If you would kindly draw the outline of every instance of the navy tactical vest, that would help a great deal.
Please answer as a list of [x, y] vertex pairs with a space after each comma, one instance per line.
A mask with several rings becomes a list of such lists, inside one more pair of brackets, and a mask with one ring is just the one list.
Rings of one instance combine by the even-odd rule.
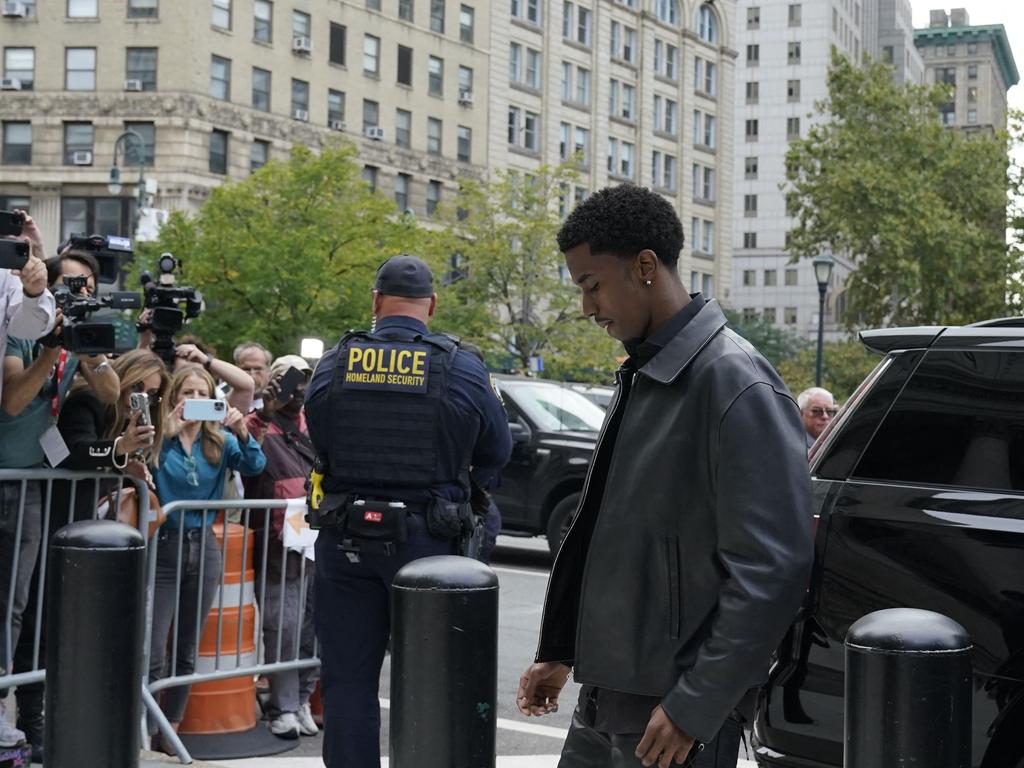
[[462, 483], [462, 478], [442, 476], [438, 459], [439, 416], [448, 390], [448, 376], [458, 349], [458, 342], [442, 334], [416, 334], [392, 331], [379, 333], [351, 332], [341, 339], [330, 386], [330, 425], [331, 441], [327, 467], [332, 483], [362, 494], [387, 494], [389, 489], [428, 490], [433, 486]]

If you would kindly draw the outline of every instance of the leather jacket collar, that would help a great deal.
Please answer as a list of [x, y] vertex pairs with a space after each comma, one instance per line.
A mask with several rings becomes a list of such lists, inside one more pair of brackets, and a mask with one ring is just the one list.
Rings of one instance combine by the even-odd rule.
[[716, 299], [710, 299], [684, 328], [673, 338], [645, 365], [638, 372], [662, 384], [673, 383], [687, 367], [702, 348], [714, 338], [728, 322]]

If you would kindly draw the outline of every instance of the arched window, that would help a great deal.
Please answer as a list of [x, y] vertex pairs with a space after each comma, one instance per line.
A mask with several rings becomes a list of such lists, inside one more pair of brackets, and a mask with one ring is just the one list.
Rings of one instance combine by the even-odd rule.
[[709, 4], [704, 4], [698, 9], [696, 23], [698, 35], [703, 41], [714, 44], [718, 43], [719, 36], [718, 23], [717, 18], [714, 11]]
[[677, 27], [679, 23], [679, 5], [678, 0], [656, 0], [656, 9], [657, 17], [660, 21]]

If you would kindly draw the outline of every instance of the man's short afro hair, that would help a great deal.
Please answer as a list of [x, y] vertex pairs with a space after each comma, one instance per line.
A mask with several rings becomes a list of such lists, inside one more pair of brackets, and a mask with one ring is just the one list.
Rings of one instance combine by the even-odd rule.
[[562, 253], [585, 242], [593, 253], [607, 253], [630, 258], [646, 248], [652, 250], [663, 264], [674, 270], [684, 243], [683, 227], [673, 207], [664, 197], [645, 188], [629, 184], [602, 188], [574, 208], [557, 234], [558, 245]]

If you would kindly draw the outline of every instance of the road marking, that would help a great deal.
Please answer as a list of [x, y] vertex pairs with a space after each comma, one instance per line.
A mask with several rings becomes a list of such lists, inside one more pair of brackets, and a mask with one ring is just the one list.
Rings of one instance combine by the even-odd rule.
[[[502, 718], [497, 718], [496, 723], [498, 728], [552, 738], [556, 738], [564, 741], [569, 730], [550, 726], [535, 724]], [[380, 698], [379, 702], [382, 709], [386, 709], [390, 710], [390, 699]]]
[[540, 576], [546, 578], [549, 576], [548, 571], [534, 571], [522, 569], [505, 567], [506, 566], [495, 566], [491, 565], [492, 570], [499, 572], [503, 572], [515, 574], [535, 576]]

